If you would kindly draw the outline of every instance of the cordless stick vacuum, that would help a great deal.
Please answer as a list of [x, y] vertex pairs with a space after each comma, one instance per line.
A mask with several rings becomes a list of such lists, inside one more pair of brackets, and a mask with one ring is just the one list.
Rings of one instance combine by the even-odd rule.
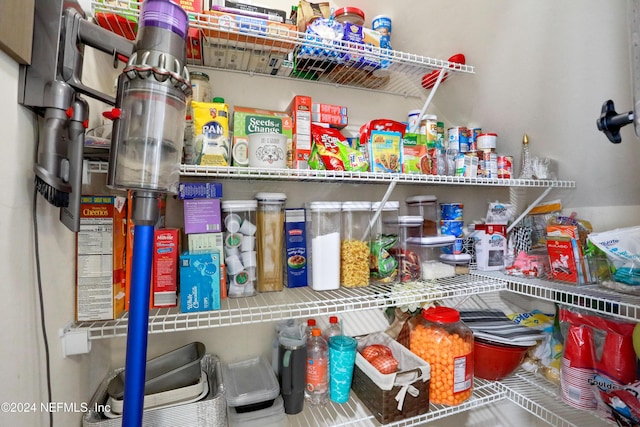
[[[53, 205], [61, 208], [60, 218], [71, 231], [78, 231], [84, 137], [89, 108], [80, 95], [85, 95], [115, 106], [107, 185], [116, 190], [133, 190], [132, 217], [134, 225], [134, 242], [131, 274], [130, 305], [126, 355], [123, 427], [138, 427], [142, 424], [146, 362], [152, 248], [154, 228], [158, 218], [158, 205], [160, 194], [177, 192], [185, 122], [186, 102], [192, 91], [188, 72], [185, 66], [188, 17], [182, 8], [168, 0], [145, 0], [140, 11], [138, 32], [135, 44], [87, 21], [80, 7], [72, 0], [36, 0], [32, 65], [22, 67], [20, 73], [19, 102], [42, 115], [37, 163], [35, 167], [36, 188]], [[114, 56], [129, 58], [118, 80], [116, 99], [84, 85], [81, 80], [85, 44]]]

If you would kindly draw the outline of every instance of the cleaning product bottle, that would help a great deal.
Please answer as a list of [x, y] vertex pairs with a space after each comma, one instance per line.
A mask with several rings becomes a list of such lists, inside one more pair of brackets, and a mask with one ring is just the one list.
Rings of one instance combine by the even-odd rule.
[[335, 336], [342, 335], [341, 327], [337, 316], [330, 316], [329, 321], [329, 325], [325, 329], [322, 334], [324, 339], [329, 342], [330, 337]]
[[328, 393], [329, 389], [328, 378], [328, 346], [326, 340], [322, 337], [320, 328], [314, 328], [312, 331], [312, 337], [307, 344], [306, 386], [305, 395], [306, 400], [312, 405], [316, 406], [325, 404], [328, 400]]

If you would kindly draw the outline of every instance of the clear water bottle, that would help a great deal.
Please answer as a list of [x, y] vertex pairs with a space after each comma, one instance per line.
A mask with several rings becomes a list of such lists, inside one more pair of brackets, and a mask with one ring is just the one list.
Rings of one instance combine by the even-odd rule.
[[307, 341], [309, 341], [312, 337], [312, 331], [316, 326], [316, 320], [312, 318], [311, 318], [307, 320], [307, 326], [305, 330], [305, 336]]
[[324, 339], [329, 343], [329, 337], [342, 335], [341, 327], [337, 316], [330, 316], [329, 321], [329, 325], [325, 329], [322, 335]]
[[307, 342], [307, 348], [306, 383], [305, 398], [309, 404], [316, 406], [325, 404], [328, 400], [329, 385], [328, 380], [329, 367], [328, 360], [328, 346], [327, 342], [323, 337], [319, 328], [312, 329], [312, 338]]

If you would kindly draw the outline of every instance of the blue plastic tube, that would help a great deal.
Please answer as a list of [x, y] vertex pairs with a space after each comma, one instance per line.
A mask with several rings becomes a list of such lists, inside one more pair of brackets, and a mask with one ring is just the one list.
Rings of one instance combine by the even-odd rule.
[[149, 312], [150, 286], [153, 248], [154, 227], [150, 225], [135, 225], [133, 251], [131, 270], [131, 283], [129, 309], [129, 318], [126, 351], [124, 402], [122, 423], [122, 427], [141, 427], [143, 415], [147, 344]]

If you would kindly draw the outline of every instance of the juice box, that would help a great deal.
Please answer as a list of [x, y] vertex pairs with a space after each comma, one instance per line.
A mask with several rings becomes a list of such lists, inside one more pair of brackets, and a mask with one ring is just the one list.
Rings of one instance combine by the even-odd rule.
[[177, 299], [178, 279], [177, 274], [180, 245], [180, 230], [174, 228], [156, 229], [154, 235], [154, 249], [152, 262], [153, 276], [153, 303], [154, 307], [172, 307], [177, 305]]
[[220, 309], [220, 254], [216, 251], [197, 253], [183, 252], [180, 257], [180, 309], [183, 313], [215, 310]]
[[293, 98], [286, 111], [291, 116], [293, 125], [292, 136], [292, 159], [291, 168], [298, 169], [309, 169], [308, 161], [311, 150], [312, 141], [311, 134], [311, 113], [312, 99], [308, 96], [297, 95]]
[[305, 227], [305, 209], [285, 209], [285, 246], [286, 268], [285, 285], [290, 288], [307, 286], [307, 249]]
[[429, 173], [429, 163], [427, 153], [426, 136], [421, 134], [410, 134], [408, 133], [404, 135], [402, 147], [402, 171], [406, 174], [424, 174]]
[[238, 106], [234, 106], [233, 111], [233, 147], [232, 149], [234, 166], [248, 166], [248, 135], [255, 133], [280, 133], [286, 135], [287, 139], [287, 167], [292, 167], [293, 129], [293, 125], [291, 117], [286, 112], [260, 109]]
[[80, 229], [76, 236], [76, 321], [111, 320], [120, 316], [125, 308], [125, 259], [127, 199], [123, 197], [105, 196], [81, 196]]

